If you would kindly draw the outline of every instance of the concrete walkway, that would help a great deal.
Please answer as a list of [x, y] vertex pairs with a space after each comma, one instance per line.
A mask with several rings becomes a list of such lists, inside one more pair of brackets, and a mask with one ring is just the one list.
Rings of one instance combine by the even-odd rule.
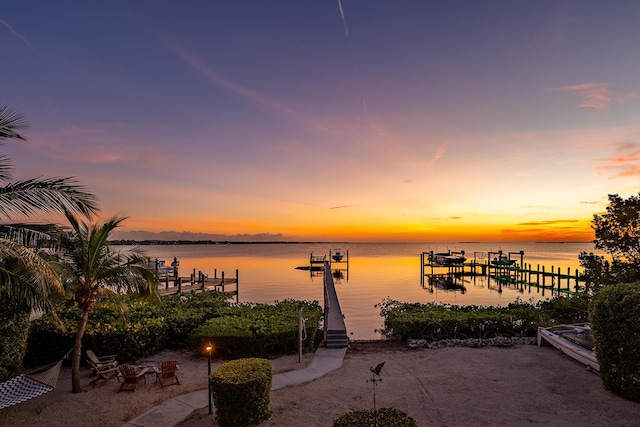
[[[208, 406], [207, 389], [178, 396], [168, 400], [124, 424], [123, 427], [172, 427], [183, 421], [195, 411]], [[312, 381], [328, 373], [341, 367], [347, 348], [326, 348], [322, 347], [317, 349], [309, 366], [305, 368], [286, 372], [274, 375], [271, 390], [275, 390]]]

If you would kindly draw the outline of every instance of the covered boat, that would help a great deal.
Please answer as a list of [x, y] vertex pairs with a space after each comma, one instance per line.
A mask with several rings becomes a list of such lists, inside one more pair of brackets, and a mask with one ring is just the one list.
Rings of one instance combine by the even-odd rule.
[[542, 345], [542, 340], [547, 342], [567, 355], [584, 364], [591, 370], [599, 371], [600, 367], [596, 357], [593, 339], [590, 326], [588, 323], [576, 324], [560, 325], [549, 327], [539, 327], [537, 338], [538, 346]]
[[456, 265], [463, 264], [466, 260], [464, 255], [464, 251], [454, 252], [449, 251], [447, 252], [442, 252], [438, 253], [430, 252], [428, 258], [430, 262], [437, 264], [446, 266], [451, 265]]

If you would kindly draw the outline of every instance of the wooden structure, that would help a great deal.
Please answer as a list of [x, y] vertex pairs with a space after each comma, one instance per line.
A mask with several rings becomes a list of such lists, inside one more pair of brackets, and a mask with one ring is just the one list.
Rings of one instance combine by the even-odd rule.
[[349, 342], [344, 321], [344, 317], [342, 313], [335, 288], [332, 274], [326, 272], [331, 272], [331, 267], [329, 262], [325, 260], [324, 271], [324, 323], [325, 345], [329, 348], [342, 348], [347, 347]]
[[[225, 277], [224, 270], [218, 278], [218, 269], [214, 269], [213, 277], [210, 277], [201, 271], [196, 272], [195, 268], [188, 278], [179, 276], [179, 264], [175, 258], [171, 268], [164, 271], [160, 271], [156, 268], [156, 277], [158, 284], [158, 292], [161, 296], [188, 293], [197, 293], [205, 291], [216, 291], [227, 292], [236, 296], [236, 302], [238, 302], [238, 292], [239, 288], [238, 273], [237, 268], [235, 277]], [[151, 261], [149, 265], [154, 265]]]
[[[484, 253], [474, 253], [474, 259], [457, 264], [447, 265], [439, 265], [428, 262], [427, 252], [421, 252], [421, 283], [424, 288], [425, 278], [443, 276], [451, 277], [472, 276], [485, 276], [496, 283], [498, 292], [502, 292], [502, 286], [512, 286], [520, 288], [520, 290], [536, 288], [544, 294], [545, 290], [558, 293], [571, 294], [588, 291], [585, 286], [580, 284], [580, 275], [576, 268], [572, 274], [571, 268], [567, 268], [566, 273], [561, 272], [560, 268], [540, 266], [540, 263], [535, 267], [530, 264], [524, 263], [524, 251], [508, 252], [509, 261], [512, 255], [520, 255], [520, 263], [495, 263], [491, 261], [491, 254], [503, 254], [499, 252], [488, 252], [489, 257], [479, 256]], [[424, 271], [429, 268], [429, 272]], [[442, 273], [445, 268], [446, 273]]]

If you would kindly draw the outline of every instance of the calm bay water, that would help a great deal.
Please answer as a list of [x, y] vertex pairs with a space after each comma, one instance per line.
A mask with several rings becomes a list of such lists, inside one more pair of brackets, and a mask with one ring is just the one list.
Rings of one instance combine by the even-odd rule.
[[[237, 269], [239, 280], [239, 302], [271, 303], [288, 298], [323, 302], [323, 277], [295, 267], [309, 265], [309, 255], [328, 255], [330, 250], [338, 247], [349, 251], [349, 270], [342, 273], [344, 277], [334, 279], [338, 296], [349, 335], [353, 339], [378, 339], [381, 335], [375, 331], [383, 326], [383, 320], [374, 306], [387, 297], [400, 301], [426, 303], [437, 302], [461, 305], [483, 305], [504, 306], [517, 299], [537, 301], [551, 297], [548, 290], [545, 294], [534, 288], [521, 291], [514, 287], [503, 287], [499, 293], [495, 282], [483, 277], [464, 277], [465, 293], [421, 286], [420, 253], [431, 251], [464, 250], [468, 260], [490, 251], [516, 252], [524, 251], [524, 263], [545, 266], [549, 272], [551, 265], [565, 273], [570, 267], [572, 274], [579, 268], [578, 255], [581, 251], [594, 252], [592, 243], [528, 243], [474, 243], [438, 244], [394, 243], [373, 244], [369, 243], [275, 244], [172, 245], [142, 246], [149, 257], [167, 260], [168, 265], [175, 256], [180, 262], [180, 276], [187, 276], [195, 269], [212, 277], [215, 268], [219, 277], [223, 270], [227, 277], [234, 277]], [[335, 264], [344, 268], [347, 264]]]

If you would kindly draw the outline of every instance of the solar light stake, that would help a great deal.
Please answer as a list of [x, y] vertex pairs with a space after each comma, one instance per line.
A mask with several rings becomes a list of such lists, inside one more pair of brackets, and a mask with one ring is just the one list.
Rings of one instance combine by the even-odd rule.
[[212, 414], [212, 397], [210, 381], [211, 371], [211, 357], [212, 345], [208, 344], [206, 348], [206, 350], [208, 354], [208, 375], [207, 379], [208, 389], [208, 406], [209, 414]]

